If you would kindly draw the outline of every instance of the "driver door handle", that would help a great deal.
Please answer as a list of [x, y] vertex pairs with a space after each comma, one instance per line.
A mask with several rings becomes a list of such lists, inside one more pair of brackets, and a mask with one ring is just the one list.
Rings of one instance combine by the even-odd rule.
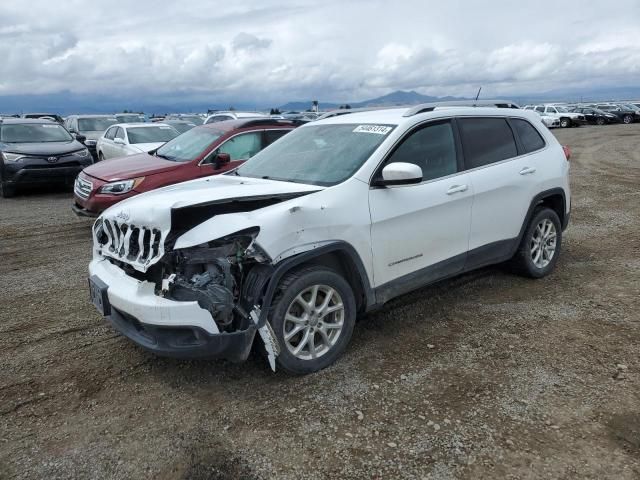
[[468, 188], [469, 187], [465, 184], [466, 185], [454, 185], [450, 187], [447, 191], [447, 195], [452, 195], [456, 193], [458, 193], [465, 192]]
[[536, 169], [532, 167], [524, 167], [519, 173], [520, 175], [524, 175], [531, 174], [535, 173]]

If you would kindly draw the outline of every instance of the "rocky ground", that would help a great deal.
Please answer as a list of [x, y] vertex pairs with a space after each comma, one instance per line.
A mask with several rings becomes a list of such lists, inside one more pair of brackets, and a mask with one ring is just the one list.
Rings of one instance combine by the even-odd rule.
[[449, 479], [512, 478], [640, 479], [640, 124], [556, 130], [561, 143], [572, 146], [573, 213], [556, 273], [538, 282], [518, 277], [499, 267], [487, 268], [404, 296], [358, 323], [349, 350], [334, 366], [314, 375], [295, 378], [270, 371], [264, 359], [256, 357], [241, 365], [218, 362], [190, 362], [155, 358], [117, 334], [99, 316], [87, 298], [86, 269], [90, 256], [90, 221], [75, 218], [70, 209], [71, 195], [67, 192], [30, 192], [0, 203], [0, 478], [80, 478], [232, 479], [419, 478]]

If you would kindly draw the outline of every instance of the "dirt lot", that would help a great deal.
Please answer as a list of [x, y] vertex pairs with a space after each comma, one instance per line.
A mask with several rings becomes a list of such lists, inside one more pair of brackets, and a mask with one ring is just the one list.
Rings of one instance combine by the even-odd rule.
[[29, 193], [0, 203], [0, 478], [192, 478], [196, 479], [259, 478], [582, 478], [640, 479], [640, 124], [556, 131], [562, 143], [572, 146], [573, 215], [555, 274], [538, 282], [513, 276], [501, 267], [489, 268], [406, 295], [358, 323], [348, 352], [334, 367], [300, 379], [272, 373], [258, 356], [241, 365], [218, 362], [188, 362], [154, 358], [111, 330], [87, 301], [86, 269], [90, 256], [90, 223], [70, 213], [70, 193]]

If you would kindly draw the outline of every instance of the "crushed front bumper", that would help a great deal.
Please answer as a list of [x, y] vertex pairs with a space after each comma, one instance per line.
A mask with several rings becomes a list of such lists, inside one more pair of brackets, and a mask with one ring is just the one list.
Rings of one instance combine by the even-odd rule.
[[197, 302], [180, 302], [160, 297], [154, 294], [154, 285], [149, 282], [137, 280], [125, 274], [123, 270], [103, 259], [94, 259], [89, 265], [89, 272], [94, 282], [104, 286], [104, 294], [108, 300], [108, 308], [104, 310], [105, 317], [115, 329], [140, 346], [159, 355], [181, 358], [222, 358], [236, 362], [244, 361], [249, 355], [257, 329], [256, 325], [251, 325], [245, 330], [233, 332], [220, 332], [209, 312], [201, 308]]

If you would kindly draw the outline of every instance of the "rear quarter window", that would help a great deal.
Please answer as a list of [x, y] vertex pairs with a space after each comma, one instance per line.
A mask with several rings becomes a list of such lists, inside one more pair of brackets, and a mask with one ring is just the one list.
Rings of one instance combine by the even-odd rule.
[[518, 153], [514, 136], [510, 126], [504, 118], [460, 118], [458, 122], [462, 140], [466, 169], [472, 169], [511, 158], [516, 157]]
[[539, 133], [536, 128], [531, 125], [527, 120], [512, 118], [511, 122], [515, 129], [522, 145], [524, 149], [524, 153], [530, 153], [541, 149], [545, 147], [545, 141]]

